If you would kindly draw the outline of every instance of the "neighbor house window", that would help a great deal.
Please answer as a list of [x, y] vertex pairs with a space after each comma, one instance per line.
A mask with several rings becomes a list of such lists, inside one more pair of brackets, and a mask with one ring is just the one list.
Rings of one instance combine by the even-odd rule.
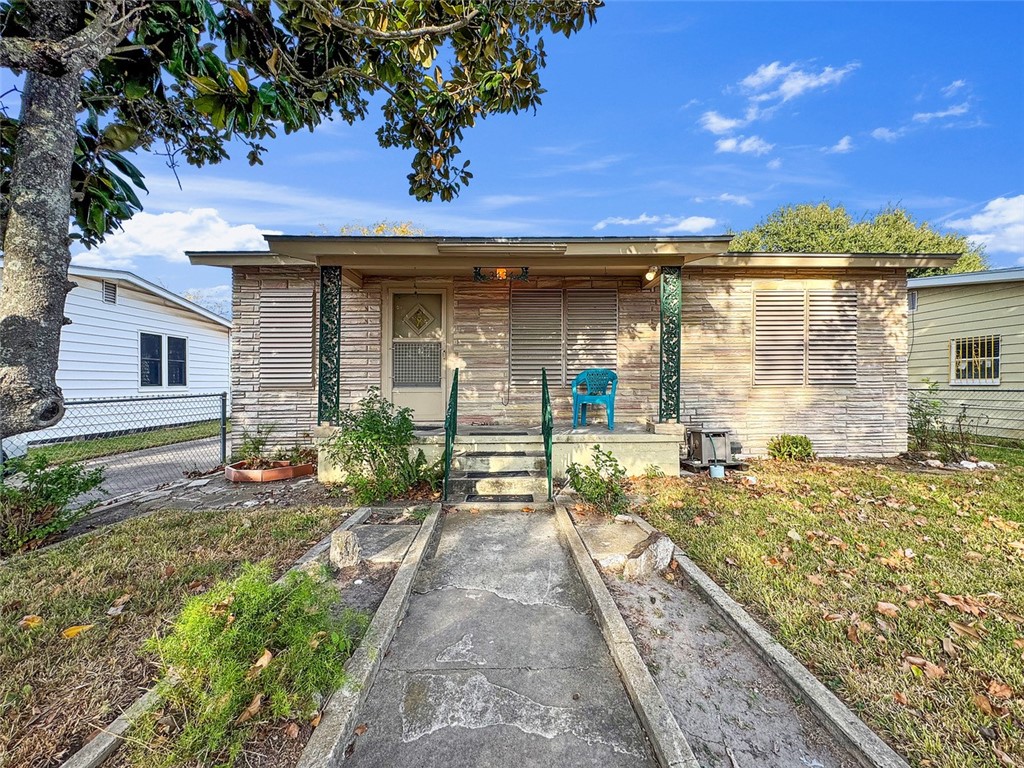
[[140, 382], [142, 387], [158, 387], [163, 385], [163, 336], [147, 333], [140, 333]]
[[106, 281], [102, 281], [102, 298], [103, 302], [111, 304], [117, 304], [117, 283]]
[[512, 290], [511, 299], [510, 379], [513, 385], [540, 385], [541, 369], [546, 368], [549, 382], [554, 385], [567, 384], [581, 371], [592, 368], [617, 369], [617, 341], [618, 319], [617, 290], [594, 289], [540, 290]]
[[187, 339], [167, 336], [167, 386], [187, 386]]
[[754, 292], [753, 377], [755, 386], [855, 386], [857, 382], [857, 293], [853, 290], [788, 290], [758, 290]]
[[954, 384], [998, 384], [1000, 379], [1000, 335], [987, 335], [952, 339], [950, 343], [951, 370], [950, 382]]

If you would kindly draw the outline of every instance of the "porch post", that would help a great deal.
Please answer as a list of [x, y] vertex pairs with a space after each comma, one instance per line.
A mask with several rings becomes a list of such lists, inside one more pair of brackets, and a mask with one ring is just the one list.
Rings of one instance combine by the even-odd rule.
[[659, 389], [659, 422], [680, 421], [680, 360], [681, 338], [681, 267], [675, 266], [661, 267], [660, 292], [660, 366]]
[[318, 424], [335, 423], [339, 415], [340, 392], [341, 290], [341, 267], [333, 266], [322, 266], [320, 270], [319, 324], [318, 347]]

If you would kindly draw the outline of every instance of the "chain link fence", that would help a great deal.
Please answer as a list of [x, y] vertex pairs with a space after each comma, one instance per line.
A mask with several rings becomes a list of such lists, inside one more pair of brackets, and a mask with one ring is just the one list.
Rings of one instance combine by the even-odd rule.
[[931, 390], [915, 388], [915, 393], [922, 397], [934, 399], [940, 403], [939, 419], [948, 426], [960, 419], [964, 421], [968, 430], [976, 436], [978, 444], [995, 447], [1013, 448], [1024, 450], [1024, 389], [1008, 389], [989, 387], [953, 387]]
[[53, 427], [0, 440], [0, 465], [11, 457], [44, 454], [51, 463], [73, 462], [104, 469], [103, 493], [89, 498], [109, 498], [131, 492], [148, 490], [196, 474], [209, 472], [227, 460], [228, 405], [227, 393], [65, 400], [65, 417]]

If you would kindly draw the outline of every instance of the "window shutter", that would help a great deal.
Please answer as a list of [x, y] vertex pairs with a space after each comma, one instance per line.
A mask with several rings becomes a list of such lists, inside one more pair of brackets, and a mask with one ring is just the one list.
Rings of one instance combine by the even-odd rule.
[[117, 283], [106, 281], [102, 281], [102, 299], [104, 303], [117, 304]]
[[807, 384], [812, 385], [853, 386], [857, 384], [857, 291], [844, 291], [811, 290], [808, 294], [808, 329]]
[[566, 294], [565, 330], [566, 360], [566, 377], [569, 382], [581, 371], [591, 368], [617, 369], [617, 290], [568, 289]]
[[260, 347], [259, 358], [261, 387], [265, 389], [299, 389], [312, 387], [314, 382], [314, 289], [312, 283], [302, 284], [293, 283], [291, 288], [276, 288], [262, 287], [260, 294], [259, 312], [260, 326]]
[[754, 385], [802, 385], [804, 381], [805, 339], [806, 320], [805, 292], [801, 290], [771, 290], [754, 292]]
[[541, 381], [541, 369], [546, 367], [550, 384], [564, 383], [564, 373], [562, 365], [563, 335], [562, 291], [553, 290], [512, 290], [511, 297], [510, 377], [512, 385], [539, 385]]

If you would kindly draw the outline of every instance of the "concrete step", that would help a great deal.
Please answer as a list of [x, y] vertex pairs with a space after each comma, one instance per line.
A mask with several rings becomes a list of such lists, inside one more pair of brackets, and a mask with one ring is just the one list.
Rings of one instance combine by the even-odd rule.
[[539, 451], [543, 452], [544, 445], [542, 436], [538, 434], [458, 434], [455, 439], [455, 448], [458, 453], [512, 453], [521, 451], [534, 452]]
[[467, 501], [462, 500], [448, 502], [449, 506], [455, 507], [465, 510], [474, 510], [481, 513], [496, 512], [522, 512], [525, 507], [537, 513], [553, 513], [554, 507], [553, 503], [540, 500], [536, 500], [532, 502], [512, 501], [507, 502], [481, 501]]
[[506, 494], [519, 495], [531, 495], [536, 499], [547, 499], [547, 482], [544, 472], [535, 471], [477, 472], [458, 472], [451, 475], [449, 481], [449, 494], [457, 494], [502, 495]]
[[543, 451], [520, 450], [506, 453], [498, 453], [489, 451], [457, 453], [453, 458], [452, 468], [459, 471], [470, 472], [538, 471], [543, 471], [545, 467], [545, 457]]

